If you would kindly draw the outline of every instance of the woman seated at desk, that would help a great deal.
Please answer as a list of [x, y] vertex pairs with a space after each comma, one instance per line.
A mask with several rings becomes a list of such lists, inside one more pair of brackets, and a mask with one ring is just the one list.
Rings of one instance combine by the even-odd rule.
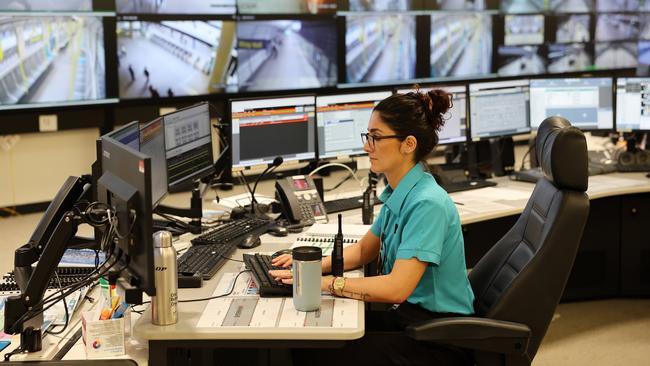
[[[425, 319], [473, 314], [473, 293], [467, 276], [462, 232], [458, 213], [451, 199], [420, 163], [434, 148], [438, 141], [438, 132], [444, 123], [444, 115], [451, 107], [451, 96], [442, 90], [432, 90], [425, 94], [420, 92], [393, 95], [380, 102], [374, 109], [368, 125], [368, 133], [362, 133], [364, 149], [369, 155], [372, 171], [386, 175], [388, 185], [379, 198], [384, 203], [379, 215], [369, 231], [358, 243], [343, 250], [345, 270], [358, 268], [379, 258], [380, 275], [374, 277], [350, 278], [323, 276], [321, 288], [335, 295], [371, 302], [396, 304], [390, 311], [366, 313], [366, 333], [363, 338], [350, 342], [341, 350], [294, 350], [295, 364], [367, 364], [371, 365], [386, 364], [471, 365], [471, 356], [459, 349], [415, 341], [400, 332], [408, 325]], [[287, 283], [292, 281], [290, 270], [270, 271], [275, 278]], [[274, 260], [273, 265], [286, 266], [291, 265], [291, 255], [282, 255]], [[331, 257], [325, 257], [322, 263], [323, 274], [331, 273]]]

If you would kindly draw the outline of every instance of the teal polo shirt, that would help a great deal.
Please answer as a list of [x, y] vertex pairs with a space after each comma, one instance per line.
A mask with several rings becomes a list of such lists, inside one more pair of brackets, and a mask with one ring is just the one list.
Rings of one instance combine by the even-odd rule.
[[414, 257], [428, 265], [419, 283], [407, 301], [437, 313], [474, 314], [473, 306], [474, 296], [467, 275], [463, 240], [459, 215], [453, 201], [429, 173], [425, 172], [420, 164], [416, 164], [402, 179], [394, 190], [388, 185], [379, 198], [384, 203], [378, 216], [371, 228], [372, 233], [382, 239], [381, 255], [383, 264], [382, 274], [390, 274], [397, 259], [409, 259]]

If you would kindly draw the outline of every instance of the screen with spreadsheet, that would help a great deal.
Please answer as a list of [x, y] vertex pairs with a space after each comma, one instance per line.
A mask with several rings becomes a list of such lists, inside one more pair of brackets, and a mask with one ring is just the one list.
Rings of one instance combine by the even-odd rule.
[[532, 129], [536, 129], [545, 118], [552, 116], [561, 116], [570, 121], [573, 126], [585, 130], [613, 130], [612, 78], [564, 78], [562, 79], [534, 79], [530, 81], [530, 117]]
[[345, 156], [365, 154], [360, 134], [367, 131], [368, 124], [372, 111], [377, 103], [393, 94], [391, 91], [350, 94], [344, 94], [316, 97], [317, 117], [317, 130], [319, 159], [335, 158], [341, 156]]
[[[466, 108], [467, 98], [465, 86], [444, 86], [442, 87], [436, 87], [444, 90], [452, 95], [452, 108], [443, 116], [445, 123], [442, 128], [438, 133], [439, 140], [438, 145], [467, 142], [467, 112]], [[415, 89], [399, 89], [395, 92], [399, 94], [403, 94], [411, 92], [415, 92]], [[434, 88], [421, 88], [419, 92], [425, 93]]]
[[616, 88], [616, 127], [618, 131], [625, 130], [650, 130], [650, 78], [618, 78]]
[[529, 111], [529, 79], [520, 79], [518, 80], [469, 84], [470, 110], [470, 130], [471, 138], [475, 139], [505, 136], [530, 132]]
[[278, 156], [282, 156], [284, 161], [312, 160], [316, 158], [315, 145], [315, 96], [296, 96], [290, 97], [262, 99], [235, 100], [231, 101], [232, 128], [232, 168], [239, 168], [256, 165], [269, 164]]

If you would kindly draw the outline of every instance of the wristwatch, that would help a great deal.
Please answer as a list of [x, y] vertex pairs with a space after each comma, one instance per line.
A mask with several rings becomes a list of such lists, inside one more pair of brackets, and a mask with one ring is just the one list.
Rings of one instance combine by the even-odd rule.
[[343, 277], [336, 277], [334, 280], [333, 285], [333, 289], [334, 293], [336, 296], [343, 297], [343, 292], [345, 285], [345, 278]]

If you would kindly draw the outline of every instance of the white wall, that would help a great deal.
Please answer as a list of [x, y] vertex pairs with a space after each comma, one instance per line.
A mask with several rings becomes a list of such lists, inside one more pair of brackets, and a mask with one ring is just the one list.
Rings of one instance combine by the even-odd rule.
[[95, 159], [95, 141], [100, 134], [97, 128], [85, 129], [45, 133], [19, 134], [19, 140], [8, 152], [0, 147], [0, 207], [7, 207], [48, 201], [52, 199], [66, 178], [71, 175], [77, 176], [91, 172], [91, 165]]

